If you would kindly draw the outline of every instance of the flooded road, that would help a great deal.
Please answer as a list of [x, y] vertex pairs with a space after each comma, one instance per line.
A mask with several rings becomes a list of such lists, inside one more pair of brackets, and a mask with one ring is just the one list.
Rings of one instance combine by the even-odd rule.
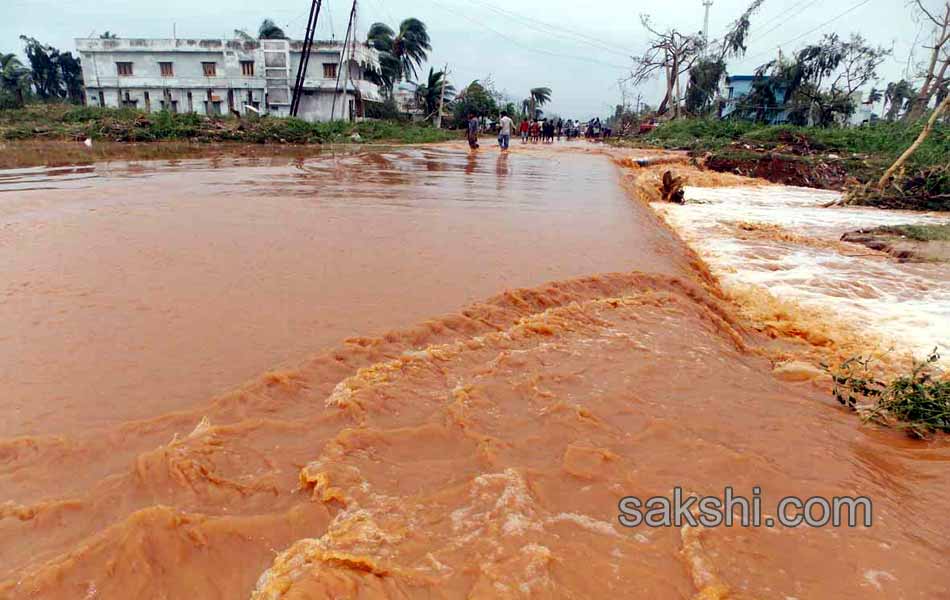
[[0, 172], [0, 290], [0, 413], [0, 436], [71, 433], [187, 407], [277, 366], [285, 365], [350, 336], [378, 333], [446, 312], [500, 290], [600, 272], [639, 269], [673, 274], [676, 258], [663, 244], [664, 231], [636, 235], [645, 214], [637, 214], [617, 185], [613, 167], [601, 158], [489, 157], [476, 161], [454, 152], [428, 149], [370, 153], [343, 153], [311, 158], [228, 158], [98, 164], [78, 167], [26, 168]]
[[[776, 379], [759, 335], [742, 323], [684, 243], [620, 183], [620, 169], [598, 153], [517, 149], [505, 158], [490, 150], [475, 156], [451, 145], [295, 157], [231, 157], [90, 165], [66, 177], [29, 167], [0, 174], [2, 321], [0, 349], [0, 598], [731, 598], [937, 598], [950, 596], [946, 574], [950, 446], [944, 439], [920, 443], [868, 427], [831, 404], [822, 386]], [[759, 486], [767, 514], [782, 496], [869, 496], [875, 505], [870, 528], [622, 528], [616, 518], [621, 497], [669, 496], [676, 486], [690, 493], [720, 497], [726, 485], [747, 496]]]

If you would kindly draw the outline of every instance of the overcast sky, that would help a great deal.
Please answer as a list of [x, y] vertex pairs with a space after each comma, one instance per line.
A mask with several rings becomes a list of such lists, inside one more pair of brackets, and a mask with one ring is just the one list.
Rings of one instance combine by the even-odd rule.
[[[641, 13], [650, 14], [658, 26], [674, 26], [684, 31], [701, 31], [703, 23], [703, 0], [595, 0], [584, 2], [561, 0], [521, 0], [516, 3], [497, 0], [361, 0], [358, 6], [360, 38], [374, 21], [385, 21], [395, 28], [398, 21], [411, 16], [426, 22], [434, 45], [429, 60], [438, 67], [448, 62], [451, 81], [458, 87], [491, 74], [498, 88], [516, 100], [525, 96], [530, 87], [549, 86], [554, 92], [548, 111], [578, 118], [609, 114], [622, 97], [618, 80], [629, 73], [631, 56], [641, 51], [647, 38], [638, 18]], [[255, 32], [262, 18], [271, 17], [295, 39], [303, 36], [310, 0], [273, 0], [252, 6], [221, 0], [159, 0], [4, 0], [4, 18], [0, 20], [0, 51], [23, 53], [18, 36], [25, 33], [62, 49], [74, 49], [73, 39], [113, 31], [121, 37], [171, 37], [174, 25], [179, 37], [229, 37], [235, 27]], [[730, 63], [729, 73], [745, 74], [775, 55], [779, 46], [788, 53], [828, 32], [860, 33], [875, 43], [894, 48], [894, 55], [881, 69], [882, 81], [903, 77], [916, 37], [925, 42], [930, 29], [917, 22], [906, 0], [767, 0], [753, 20], [748, 58]], [[350, 5], [349, 0], [324, 0], [317, 37], [344, 36]], [[710, 39], [718, 38], [751, 0], [715, 0], [710, 13]], [[638, 90], [651, 105], [658, 103], [659, 87], [654, 84], [637, 90], [627, 87], [627, 98], [635, 100]], [[941, 6], [944, 0], [924, 0], [928, 6]], [[922, 62], [925, 52], [917, 48], [915, 61]]]

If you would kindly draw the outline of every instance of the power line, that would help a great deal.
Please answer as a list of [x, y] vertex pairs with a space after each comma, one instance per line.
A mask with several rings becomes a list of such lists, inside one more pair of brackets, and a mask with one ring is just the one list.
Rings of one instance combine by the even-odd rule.
[[602, 61], [588, 57], [559, 53], [540, 48], [533, 47], [525, 44], [513, 38], [462, 12], [458, 12], [443, 4], [437, 0], [428, 0], [433, 4], [447, 11], [451, 11], [453, 15], [459, 16], [478, 26], [483, 28], [508, 41], [526, 50], [552, 56], [559, 58], [564, 58], [626, 70], [629, 69], [629, 65], [622, 66]]
[[501, 15], [515, 20], [528, 27], [543, 33], [572, 37], [585, 44], [595, 46], [607, 51], [629, 58], [633, 53], [626, 49], [560, 26], [534, 18], [525, 16], [510, 10], [499, 7], [489, 3], [478, 0], [467, 0], [471, 3], [475, 4]]
[[750, 41], [758, 40], [787, 24], [782, 20], [786, 14], [788, 14], [797, 9], [802, 11], [822, 0], [803, 0], [788, 10], [784, 12], [775, 19], [770, 20], [763, 24], [764, 25], [777, 22], [776, 25], [761, 33], [750, 36]]
[[[799, 9], [803, 10], [809, 5], [813, 4], [818, 0], [801, 0], [790, 7], [782, 11], [773, 17], [765, 20], [760, 26], [764, 27], [780, 21], [786, 16], [794, 12]], [[764, 35], [763, 33], [758, 35]]]
[[794, 38], [785, 41], [775, 46], [766, 52], [760, 53], [747, 58], [751, 61], [771, 54], [772, 50], [777, 49], [802, 39], [816, 32], [837, 20], [853, 12], [859, 8], [869, 3], [872, 0], [864, 0], [853, 6], [829, 20], [810, 30]]

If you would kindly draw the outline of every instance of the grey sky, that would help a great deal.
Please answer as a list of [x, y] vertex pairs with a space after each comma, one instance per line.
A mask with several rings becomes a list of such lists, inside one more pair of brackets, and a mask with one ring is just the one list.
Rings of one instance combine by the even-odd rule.
[[[700, 32], [703, 18], [702, 0], [654, 0], [638, 3], [627, 0], [595, 0], [591, 3], [562, 0], [522, 0], [516, 4], [497, 0], [360, 0], [358, 12], [361, 38], [373, 21], [384, 21], [394, 26], [404, 17], [417, 16], [428, 25], [434, 48], [429, 58], [437, 68], [448, 62], [451, 81], [458, 87], [490, 74], [498, 87], [516, 100], [525, 96], [528, 88], [545, 85], [554, 89], [549, 111], [576, 118], [608, 114], [621, 98], [617, 80], [629, 72], [630, 55], [640, 52], [647, 38], [638, 20], [641, 13], [652, 14], [655, 24]], [[0, 21], [0, 51], [23, 53], [18, 36], [25, 33], [62, 49], [74, 49], [73, 39], [110, 30], [124, 37], [171, 37], [174, 23], [179, 37], [229, 37], [235, 27], [254, 32], [262, 19], [271, 16], [292, 37], [302, 37], [310, 0], [277, 0], [241, 7], [222, 0], [164, 0], [160, 2], [129, 0], [4, 0], [5, 18]], [[748, 57], [729, 64], [730, 73], [747, 73], [776, 54], [779, 44], [788, 53], [828, 32], [860, 33], [873, 42], [894, 48], [894, 55], [880, 71], [884, 81], [902, 77], [920, 25], [904, 0], [767, 0], [753, 20]], [[325, 0], [318, 37], [343, 36], [350, 5], [348, 0]], [[717, 38], [744, 9], [750, 0], [714, 0], [710, 20], [710, 38]], [[649, 85], [637, 90], [627, 87], [628, 99], [642, 92], [645, 102], [657, 104], [659, 86]], [[857, 6], [853, 11], [827, 25], [821, 25]], [[943, 0], [924, 0], [926, 5], [939, 6]], [[916, 60], [923, 61], [925, 52], [917, 47]], [[920, 41], [925, 41], [929, 29], [924, 26]], [[503, 15], [498, 9], [516, 14], [518, 18]]]

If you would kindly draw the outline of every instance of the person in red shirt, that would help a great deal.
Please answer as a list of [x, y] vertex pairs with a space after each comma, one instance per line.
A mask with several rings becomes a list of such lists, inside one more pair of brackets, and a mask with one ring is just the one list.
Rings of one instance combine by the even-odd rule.
[[529, 124], [527, 119], [522, 119], [519, 130], [521, 135], [522, 141], [523, 143], [527, 143], [529, 134]]

